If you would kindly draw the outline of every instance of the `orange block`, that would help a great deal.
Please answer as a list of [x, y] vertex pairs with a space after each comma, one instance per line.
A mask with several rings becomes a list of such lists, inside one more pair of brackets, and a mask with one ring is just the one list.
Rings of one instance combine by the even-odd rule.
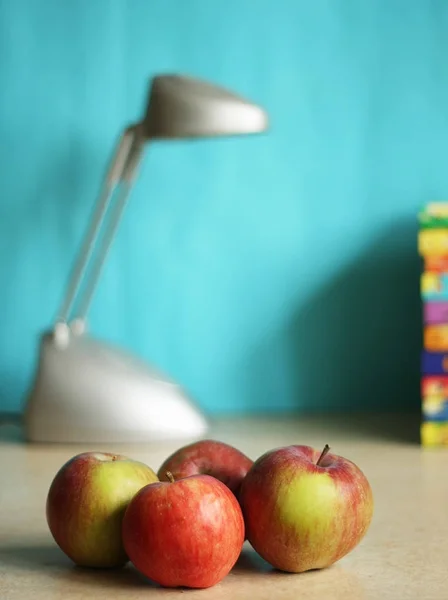
[[435, 256], [429, 256], [425, 257], [424, 262], [424, 267], [425, 271], [433, 272], [437, 273], [448, 272], [448, 255], [443, 255]]
[[425, 349], [431, 352], [448, 352], [448, 325], [442, 324], [438, 324], [436, 325], [427, 325], [424, 329], [424, 345]]

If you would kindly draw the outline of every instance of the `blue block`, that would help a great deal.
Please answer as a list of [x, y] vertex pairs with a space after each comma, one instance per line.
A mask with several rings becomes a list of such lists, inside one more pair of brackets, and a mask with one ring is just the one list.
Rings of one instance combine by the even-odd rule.
[[422, 356], [421, 365], [422, 373], [426, 375], [448, 374], [448, 353], [438, 353], [423, 351]]

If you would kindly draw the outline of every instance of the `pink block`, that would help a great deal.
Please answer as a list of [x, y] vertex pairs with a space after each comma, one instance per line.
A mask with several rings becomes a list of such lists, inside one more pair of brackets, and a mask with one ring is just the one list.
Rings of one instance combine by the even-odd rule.
[[424, 304], [424, 322], [430, 324], [441, 324], [448, 323], [448, 302], [428, 302]]

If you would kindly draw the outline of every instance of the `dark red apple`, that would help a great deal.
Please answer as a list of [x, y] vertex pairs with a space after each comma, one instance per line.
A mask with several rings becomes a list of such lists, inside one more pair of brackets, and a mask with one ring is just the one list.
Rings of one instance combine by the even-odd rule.
[[278, 569], [295, 573], [328, 567], [353, 550], [365, 535], [370, 525], [373, 513], [373, 496], [369, 482], [359, 467], [348, 459], [329, 453], [327, 445], [322, 453], [310, 447], [293, 445], [268, 451], [256, 461], [244, 480], [241, 488], [240, 501], [245, 520], [247, 538], [254, 548], [265, 560]]
[[129, 504], [123, 520], [122, 535], [125, 550], [137, 570], [152, 580], [165, 587], [208, 588], [221, 581], [230, 571], [239, 557], [244, 540], [244, 522], [240, 506], [234, 495], [223, 483], [208, 475], [194, 475], [180, 480], [150, 484], [141, 489]]
[[183, 447], [179, 449], [167, 458], [161, 466], [158, 472], [158, 478], [162, 481], [167, 481], [166, 473], [170, 471], [176, 480], [192, 475], [201, 474], [211, 475], [223, 483], [238, 497], [241, 483], [253, 463], [251, 459], [233, 446], [217, 440], [202, 440]]

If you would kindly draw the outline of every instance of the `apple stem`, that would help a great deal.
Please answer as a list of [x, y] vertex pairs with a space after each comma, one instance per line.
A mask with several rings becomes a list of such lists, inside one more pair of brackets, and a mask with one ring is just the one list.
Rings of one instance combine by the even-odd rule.
[[166, 471], [166, 476], [168, 479], [170, 483], [174, 483], [175, 481], [173, 474], [169, 471]]
[[326, 455], [329, 452], [330, 448], [330, 447], [327, 443], [324, 448], [317, 461], [316, 465], [319, 466], [320, 466], [321, 462]]

